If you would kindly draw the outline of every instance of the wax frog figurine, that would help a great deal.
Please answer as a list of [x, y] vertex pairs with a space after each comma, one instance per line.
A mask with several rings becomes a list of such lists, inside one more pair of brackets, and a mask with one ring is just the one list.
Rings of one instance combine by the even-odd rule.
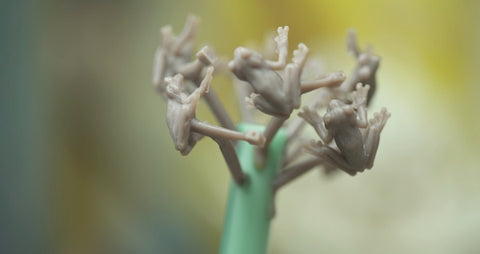
[[163, 94], [165, 93], [166, 85], [164, 82], [165, 77], [170, 77], [180, 73], [184, 79], [200, 83], [205, 67], [211, 65], [216, 61], [216, 57], [211, 49], [207, 46], [204, 47], [196, 53], [196, 59], [192, 60], [191, 56], [193, 52], [193, 47], [195, 35], [198, 27], [199, 19], [197, 16], [190, 15], [181, 34], [176, 37], [173, 33], [170, 25], [161, 28], [162, 42], [155, 53], [153, 75], [153, 82], [154, 86], [159, 92]]
[[[254, 91], [246, 101], [263, 112], [274, 116], [285, 117], [289, 116], [293, 109], [300, 107], [301, 84], [300, 78], [306, 59], [308, 48], [303, 44], [299, 44], [298, 49], [295, 51], [292, 63], [286, 65], [286, 60], [288, 48], [288, 27], [278, 27], [278, 35], [275, 39], [279, 56], [278, 61], [275, 62], [266, 60], [258, 53], [252, 50], [242, 47], [237, 48], [234, 53], [234, 58], [229, 64], [229, 68], [240, 80], [248, 82], [252, 87]], [[280, 69], [284, 69], [284, 78], [277, 72], [275, 72]]]
[[184, 87], [183, 76], [180, 74], [175, 75], [174, 78], [165, 78], [167, 101], [167, 112], [166, 119], [168, 127], [176, 148], [183, 155], [187, 155], [199, 139], [206, 135], [215, 139], [230, 140], [243, 140], [255, 145], [262, 147], [265, 142], [265, 138], [261, 133], [254, 131], [250, 131], [243, 133], [227, 129], [202, 122], [195, 118], [196, 113], [196, 109], [201, 98], [208, 91], [214, 69], [213, 67], [208, 67], [205, 76], [198, 87], [190, 94], [187, 94]]
[[[372, 168], [379, 142], [379, 136], [390, 115], [384, 107], [379, 113], [375, 113], [373, 118], [368, 123], [366, 107], [369, 85], [364, 86], [357, 84], [355, 93], [353, 91], [353, 104], [347, 104], [340, 100], [335, 99], [331, 100], [323, 117], [320, 117], [316, 111], [306, 107], [299, 114], [303, 119], [313, 126], [323, 142], [317, 142], [313, 141], [305, 147], [308, 152], [319, 157], [329, 166], [341, 169], [351, 175], [355, 175], [358, 172], [362, 172], [366, 169]], [[338, 150], [328, 145], [334, 139]]]
[[166, 119], [169, 130], [174, 142], [176, 149], [181, 152], [182, 156], [188, 154], [196, 143], [203, 135], [190, 130], [192, 121], [195, 117], [197, 105], [202, 95], [207, 92], [212, 78], [213, 66], [207, 70], [207, 74], [203, 80], [200, 86], [189, 95], [185, 91], [182, 74], [178, 74], [171, 78], [170, 77], [165, 79], [167, 100], [167, 112]]
[[347, 51], [355, 57], [357, 63], [355, 68], [349, 77], [340, 84], [339, 86], [322, 88], [316, 96], [314, 103], [312, 103], [312, 107], [316, 109], [325, 108], [332, 99], [339, 99], [345, 102], [351, 101], [352, 100], [351, 96], [358, 83], [369, 85], [370, 87], [367, 97], [367, 105], [369, 104], [376, 89], [377, 84], [376, 81], [376, 73], [378, 69], [381, 58], [378, 56], [373, 54], [372, 49], [368, 47], [364, 50], [361, 50], [358, 45], [356, 34], [352, 29], [348, 33], [346, 41], [347, 47]]
[[347, 50], [354, 56], [357, 61], [357, 65], [353, 72], [347, 80], [337, 88], [345, 93], [349, 93], [354, 90], [355, 86], [359, 83], [371, 86], [370, 87], [367, 98], [367, 105], [369, 104], [374, 93], [376, 89], [376, 80], [375, 76], [379, 66], [380, 61], [380, 57], [373, 54], [370, 48], [363, 50], [360, 49], [357, 42], [356, 34], [353, 30], [349, 30], [347, 37]]

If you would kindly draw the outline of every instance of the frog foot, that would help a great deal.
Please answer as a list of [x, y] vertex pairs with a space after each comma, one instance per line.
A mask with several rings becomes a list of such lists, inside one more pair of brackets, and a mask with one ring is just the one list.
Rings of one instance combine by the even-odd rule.
[[259, 96], [261, 95], [255, 93], [251, 93], [250, 96], [246, 97], [245, 98], [245, 102], [248, 109], [253, 109], [257, 108], [255, 106], [254, 99]]
[[321, 141], [309, 140], [311, 141], [305, 144], [304, 144], [303, 148], [306, 152], [317, 156], [321, 154], [322, 154], [322, 150], [324, 149], [325, 143], [324, 145]]
[[373, 117], [374, 118], [370, 120], [370, 124], [371, 128], [374, 128], [378, 130], [378, 131], [382, 131], [382, 130], [386, 123], [388, 119], [391, 115], [386, 109], [387, 108], [382, 108], [380, 112], [376, 113], [374, 113]]
[[356, 89], [353, 93], [353, 102], [355, 106], [366, 105], [367, 102], [368, 92], [370, 88], [371, 87], [367, 84], [357, 83], [356, 88]]
[[278, 34], [274, 39], [277, 44], [278, 45], [276, 50], [278, 51], [278, 48], [287, 47], [288, 47], [288, 35], [289, 27], [287, 26], [283, 26], [285, 27], [278, 27], [277, 32]]
[[305, 64], [306, 58], [307, 55], [309, 50], [307, 46], [305, 44], [301, 43], [297, 46], [299, 47], [295, 50], [294, 49], [293, 55], [294, 55], [292, 59], [293, 64], [294, 64], [297, 66], [302, 66]]

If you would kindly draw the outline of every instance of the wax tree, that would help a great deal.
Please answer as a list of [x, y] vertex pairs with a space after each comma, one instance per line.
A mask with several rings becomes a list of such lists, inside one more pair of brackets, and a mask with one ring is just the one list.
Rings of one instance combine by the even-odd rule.
[[[307, 58], [309, 51], [307, 46], [300, 42], [289, 61], [288, 54], [288, 26], [279, 27], [274, 39], [276, 59], [268, 59], [260, 53], [244, 47], [235, 49], [232, 59], [227, 62], [219, 59], [210, 47], [204, 47], [194, 53], [194, 40], [200, 19], [190, 14], [183, 30], [179, 35], [175, 35], [169, 25], [161, 29], [161, 42], [154, 57], [153, 86], [167, 103], [166, 122], [175, 147], [182, 155], [187, 155], [203, 137], [208, 136], [217, 143], [232, 177], [220, 249], [221, 254], [247, 253], [260, 254], [267, 252], [270, 223], [276, 213], [274, 199], [278, 190], [311, 169], [319, 167], [328, 174], [342, 171], [352, 176], [372, 168], [379, 143], [380, 134], [390, 115], [384, 107], [368, 119], [368, 106], [376, 89], [377, 84], [375, 76], [381, 59], [369, 48], [362, 50], [358, 45], [355, 32], [349, 31], [347, 38], [347, 49], [355, 59], [356, 66], [348, 78], [343, 72], [323, 73], [308, 66]], [[217, 73], [229, 74], [237, 91], [243, 122], [234, 124], [210, 84]], [[219, 125], [207, 123], [197, 118], [196, 109], [200, 99], [204, 99], [217, 120]], [[302, 137], [304, 126], [311, 126], [319, 136], [315, 139]], [[270, 116], [269, 122], [263, 125], [257, 122], [255, 116], [260, 113]], [[315, 97], [302, 108], [302, 94], [313, 92]], [[314, 79], [304, 79], [302, 74], [307, 68], [309, 72], [317, 72]], [[296, 109], [300, 110], [296, 118], [291, 115]]]

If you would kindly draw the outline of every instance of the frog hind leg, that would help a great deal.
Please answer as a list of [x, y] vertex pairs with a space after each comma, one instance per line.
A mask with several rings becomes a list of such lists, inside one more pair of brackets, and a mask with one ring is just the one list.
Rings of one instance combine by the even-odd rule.
[[357, 168], [351, 166], [343, 156], [340, 152], [326, 145], [319, 143], [313, 143], [306, 147], [308, 152], [323, 159], [329, 168], [335, 167], [340, 169], [353, 176], [359, 171]]
[[372, 168], [378, 147], [379, 143], [380, 135], [390, 115], [389, 111], [388, 113], [385, 108], [383, 108], [379, 113], [375, 113], [373, 119], [371, 119], [366, 131], [364, 143], [365, 143], [365, 150], [367, 157], [367, 163], [366, 168]]
[[291, 112], [291, 110], [286, 107], [281, 108], [273, 106], [262, 96], [258, 94], [253, 93], [249, 96], [251, 97], [246, 97], [246, 103], [252, 105], [254, 105], [256, 108], [264, 113], [275, 116], [283, 117], [288, 116]]

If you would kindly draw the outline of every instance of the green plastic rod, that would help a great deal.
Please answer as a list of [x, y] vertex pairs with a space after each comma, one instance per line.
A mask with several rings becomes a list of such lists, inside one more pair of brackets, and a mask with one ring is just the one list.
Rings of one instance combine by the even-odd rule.
[[[262, 169], [256, 168], [254, 161], [256, 147], [251, 145], [244, 141], [237, 142], [237, 154], [244, 173], [249, 176], [247, 182], [241, 186], [232, 181], [230, 190], [220, 248], [220, 254], [265, 254], [267, 250], [270, 225], [270, 210], [272, 203], [272, 183], [281, 165], [287, 138], [285, 131], [280, 129], [270, 144], [265, 165]], [[243, 123], [238, 126], [239, 131], [243, 132], [250, 130], [263, 131], [264, 127], [257, 125]]]

